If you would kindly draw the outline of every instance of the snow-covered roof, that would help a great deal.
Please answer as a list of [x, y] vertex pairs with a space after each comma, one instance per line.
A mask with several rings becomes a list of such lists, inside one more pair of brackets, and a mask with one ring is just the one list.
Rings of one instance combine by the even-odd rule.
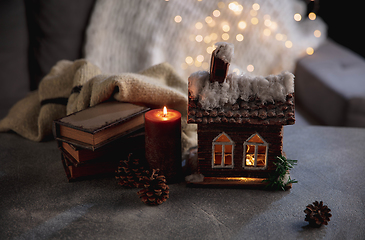
[[294, 74], [286, 72], [276, 75], [271, 75], [267, 77], [254, 77], [246, 75], [229, 74], [223, 83], [213, 82], [209, 82], [209, 72], [200, 71], [192, 74], [189, 78], [189, 98], [188, 123], [220, 123], [224, 122], [244, 124], [244, 123], [270, 125], [281, 125], [294, 124], [295, 120], [294, 111]]
[[277, 75], [270, 75], [266, 77], [243, 74], [239, 75], [235, 73], [228, 74], [225, 79], [215, 80], [215, 75], [211, 76], [209, 74], [216, 74], [216, 71], [227, 71], [233, 56], [234, 45], [223, 42], [218, 42], [212, 54], [212, 62], [216, 58], [226, 62], [228, 66], [214, 66], [221, 69], [211, 69], [211, 73], [204, 71], [199, 71], [190, 75], [189, 80], [189, 91], [188, 122], [193, 123], [219, 123], [223, 122], [238, 123], [260, 124], [269, 125], [273, 124], [278, 125], [294, 124], [295, 120], [294, 113], [294, 75], [289, 72], [283, 72]]
[[234, 104], [239, 99], [244, 101], [248, 101], [250, 97], [256, 97], [264, 103], [268, 102], [285, 101], [287, 95], [293, 93], [294, 93], [294, 74], [287, 72], [283, 72], [277, 75], [272, 75], [265, 77], [254, 77], [247, 75], [238, 75], [234, 73], [228, 75], [225, 81], [222, 83], [215, 82], [211, 83], [209, 80], [209, 72], [204, 71], [200, 71], [192, 74], [189, 78], [189, 94], [193, 99], [198, 99], [202, 109], [209, 110], [216, 108], [223, 108], [227, 104]]

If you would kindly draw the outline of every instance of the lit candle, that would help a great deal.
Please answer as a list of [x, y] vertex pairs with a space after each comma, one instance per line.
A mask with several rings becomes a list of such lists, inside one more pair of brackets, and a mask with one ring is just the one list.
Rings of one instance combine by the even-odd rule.
[[177, 182], [181, 176], [181, 114], [177, 111], [164, 107], [164, 109], [157, 109], [151, 110], [145, 114], [145, 147], [146, 157], [151, 169], [159, 168], [162, 173], [166, 178], [169, 183]]

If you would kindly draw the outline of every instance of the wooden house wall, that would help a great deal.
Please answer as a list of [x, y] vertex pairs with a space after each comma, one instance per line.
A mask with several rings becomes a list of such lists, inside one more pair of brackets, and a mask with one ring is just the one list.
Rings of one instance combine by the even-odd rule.
[[[204, 176], [209, 177], [231, 176], [232, 177], [268, 177], [269, 173], [275, 170], [275, 166], [272, 162], [276, 161], [276, 157], [282, 155], [282, 150], [283, 126], [272, 126], [229, 124], [198, 124], [198, 150], [199, 170]], [[244, 142], [254, 133], [258, 133], [268, 144], [268, 148], [267, 168], [264, 170], [255, 169], [249, 170], [243, 168]], [[234, 167], [229, 169], [223, 168], [212, 168], [212, 143], [214, 138], [218, 136], [221, 132], [226, 132], [235, 144], [234, 149]]]

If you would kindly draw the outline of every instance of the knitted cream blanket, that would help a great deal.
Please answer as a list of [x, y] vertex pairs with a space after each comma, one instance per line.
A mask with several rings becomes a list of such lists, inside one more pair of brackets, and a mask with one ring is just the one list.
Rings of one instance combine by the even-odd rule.
[[12, 130], [24, 137], [34, 141], [41, 141], [48, 137], [52, 136], [52, 121], [77, 111], [81, 110], [112, 98], [119, 101], [143, 104], [151, 108], [166, 106], [169, 108], [179, 110], [182, 114], [182, 145], [184, 150], [196, 144], [196, 131], [194, 126], [186, 124], [187, 94], [187, 82], [179, 77], [170, 65], [165, 63], [153, 66], [137, 74], [133, 73], [128, 73], [116, 75], [109, 75], [101, 74], [101, 70], [96, 66], [85, 60], [70, 61], [62, 60], [53, 67], [48, 75], [43, 78], [37, 91], [32, 92], [13, 106], [6, 117], [0, 121], [0, 132]]

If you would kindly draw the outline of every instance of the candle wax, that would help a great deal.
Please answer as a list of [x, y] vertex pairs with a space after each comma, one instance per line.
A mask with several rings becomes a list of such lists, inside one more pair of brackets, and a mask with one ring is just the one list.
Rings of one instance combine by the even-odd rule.
[[170, 109], [167, 110], [167, 114], [163, 114], [163, 109], [154, 109], [145, 114], [145, 144], [146, 157], [151, 169], [159, 168], [164, 176], [165, 175], [168, 182], [177, 182], [181, 176], [181, 114], [177, 111]]

